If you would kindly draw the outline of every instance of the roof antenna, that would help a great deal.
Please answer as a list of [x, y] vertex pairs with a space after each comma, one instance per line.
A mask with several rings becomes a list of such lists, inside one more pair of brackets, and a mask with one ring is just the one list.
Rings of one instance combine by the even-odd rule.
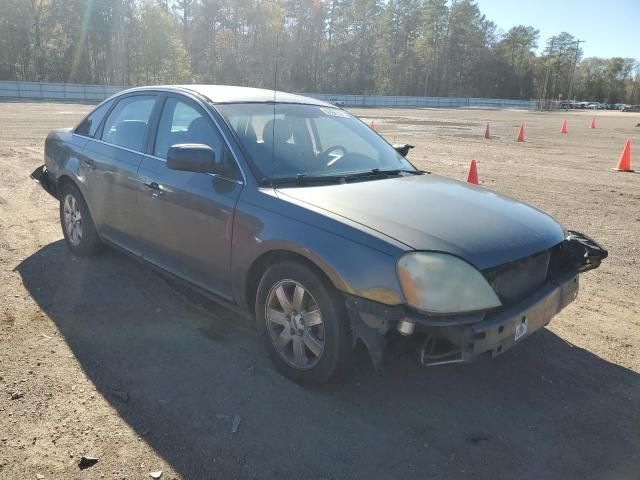
[[272, 149], [271, 168], [271, 172], [270, 176], [271, 180], [271, 187], [273, 190], [274, 186], [273, 181], [274, 177], [275, 161], [275, 131], [276, 109], [276, 99], [277, 83], [278, 63], [279, 41], [279, 32], [276, 32], [276, 46], [274, 60], [274, 71], [273, 94], [273, 111], [272, 134]]

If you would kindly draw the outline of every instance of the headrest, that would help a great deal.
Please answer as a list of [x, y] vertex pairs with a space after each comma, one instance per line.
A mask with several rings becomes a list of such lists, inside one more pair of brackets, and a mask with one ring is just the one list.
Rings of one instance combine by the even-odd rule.
[[199, 139], [201, 144], [208, 138], [207, 137], [211, 135], [211, 125], [205, 117], [198, 117], [190, 122], [187, 130], [191, 138]]
[[293, 134], [293, 130], [288, 120], [280, 119], [272, 119], [266, 123], [263, 129], [263, 139], [266, 144], [286, 144]]

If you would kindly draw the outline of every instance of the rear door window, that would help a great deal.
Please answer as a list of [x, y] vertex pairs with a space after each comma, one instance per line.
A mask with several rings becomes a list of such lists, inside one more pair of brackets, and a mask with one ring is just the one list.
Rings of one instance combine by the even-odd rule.
[[102, 140], [108, 143], [130, 149], [136, 151], [142, 151], [144, 146], [144, 142], [149, 122], [155, 103], [156, 95], [136, 95], [122, 98], [110, 113], [105, 122], [102, 135]]
[[103, 119], [115, 101], [111, 100], [102, 104], [95, 109], [76, 127], [75, 132], [76, 134], [89, 137], [94, 137]]

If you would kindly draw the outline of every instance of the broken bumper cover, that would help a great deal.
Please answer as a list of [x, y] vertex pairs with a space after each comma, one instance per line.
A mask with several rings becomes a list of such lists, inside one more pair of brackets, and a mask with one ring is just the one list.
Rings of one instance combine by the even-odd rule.
[[482, 313], [475, 315], [463, 315], [432, 317], [420, 314], [403, 306], [390, 307], [357, 297], [347, 296], [346, 301], [351, 320], [352, 331], [355, 338], [360, 338], [367, 346], [375, 365], [379, 364], [386, 342], [384, 334], [394, 329], [402, 321], [410, 321], [416, 323], [416, 328], [428, 335], [424, 345], [431, 338], [444, 338], [455, 348], [444, 354], [433, 356], [424, 353], [424, 346], [421, 355], [422, 364], [433, 365], [448, 363], [471, 362], [483, 354], [490, 354], [494, 357], [504, 352], [550, 322], [552, 318], [576, 298], [579, 287], [579, 273], [573, 270], [546, 282], [541, 288], [520, 302], [496, 313]]
[[[387, 338], [387, 333], [396, 330], [403, 335], [412, 335], [415, 331], [427, 334], [419, 354], [423, 365], [434, 365], [472, 361], [481, 355], [489, 353], [494, 357], [504, 352], [550, 322], [553, 317], [576, 298], [579, 286], [578, 274], [598, 267], [608, 255], [607, 251], [593, 239], [579, 232], [569, 231], [566, 239], [549, 251], [544, 259], [547, 280], [536, 290], [528, 294], [518, 302], [498, 310], [433, 316], [404, 305], [391, 306], [345, 294], [354, 339], [361, 339], [367, 346], [376, 366], [380, 363]], [[515, 277], [531, 278], [531, 272], [514, 271]]]
[[539, 290], [525, 300], [478, 323], [464, 326], [454, 326], [444, 327], [440, 333], [449, 341], [460, 347], [461, 361], [467, 362], [472, 361], [480, 355], [490, 352], [492, 357], [499, 355], [526, 338], [531, 334], [548, 324], [552, 318], [573, 301], [577, 297], [579, 286], [579, 275], [574, 272], [566, 274], [559, 278], [548, 282]]
[[608, 251], [590, 237], [580, 232], [570, 230], [568, 236], [563, 245], [565, 249], [565, 255], [571, 267], [576, 269], [580, 273], [597, 268], [600, 266], [602, 260], [608, 258]]
[[46, 167], [47, 166], [42, 165], [33, 171], [30, 176], [33, 180], [40, 184], [43, 189], [52, 196], [57, 199], [56, 185], [54, 181], [51, 177]]

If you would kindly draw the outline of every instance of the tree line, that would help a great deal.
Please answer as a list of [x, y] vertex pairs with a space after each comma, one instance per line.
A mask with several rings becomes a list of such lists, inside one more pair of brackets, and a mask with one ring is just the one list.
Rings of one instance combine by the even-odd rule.
[[583, 58], [581, 46], [571, 34], [562, 32], [546, 42], [541, 54], [537, 54], [541, 34], [532, 26], [516, 26], [505, 32], [484, 16], [474, 0], [0, 0], [0, 79], [126, 85], [181, 83], [213, 83], [255, 86], [300, 92], [514, 98], [575, 98], [592, 101], [640, 103], [640, 63], [630, 58]]

